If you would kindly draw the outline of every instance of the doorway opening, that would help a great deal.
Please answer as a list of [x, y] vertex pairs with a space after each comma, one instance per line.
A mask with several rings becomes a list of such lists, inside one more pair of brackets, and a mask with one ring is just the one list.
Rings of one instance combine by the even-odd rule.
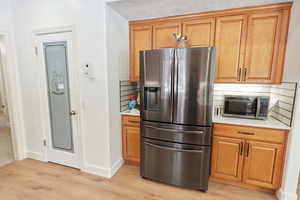
[[4, 70], [6, 57], [6, 49], [1, 37], [0, 38], [0, 166], [2, 166], [12, 162], [15, 160], [14, 155], [12, 138], [12, 133], [10, 124], [8, 107], [7, 98], [7, 90], [6, 92], [7, 86], [5, 80]]

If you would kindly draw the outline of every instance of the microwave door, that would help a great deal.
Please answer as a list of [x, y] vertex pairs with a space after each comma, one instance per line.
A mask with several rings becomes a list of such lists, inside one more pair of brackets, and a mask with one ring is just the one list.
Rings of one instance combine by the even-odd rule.
[[212, 92], [214, 65], [214, 48], [210, 47], [201, 47], [199, 48], [182, 48], [176, 49], [175, 54], [175, 59], [174, 96], [174, 110], [173, 123], [180, 124], [210, 126], [212, 122]]
[[239, 116], [245, 118], [255, 118], [256, 114], [256, 108], [257, 102], [256, 98], [252, 97], [226, 97], [225, 101], [224, 116]]
[[172, 115], [173, 95], [172, 82], [174, 63], [174, 49], [161, 49], [159, 50], [149, 50], [140, 52], [140, 75], [141, 79], [140, 83], [141, 105], [142, 108], [141, 113], [141, 118], [144, 120], [164, 122], [172, 123]]

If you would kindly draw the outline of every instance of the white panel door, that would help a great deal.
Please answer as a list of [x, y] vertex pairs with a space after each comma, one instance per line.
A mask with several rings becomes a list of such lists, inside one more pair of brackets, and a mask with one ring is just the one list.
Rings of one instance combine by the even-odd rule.
[[45, 119], [43, 124], [45, 132], [46, 160], [49, 161], [76, 168], [80, 168], [81, 162], [79, 143], [79, 120], [78, 113], [80, 103], [78, 93], [79, 88], [77, 84], [78, 81], [76, 67], [74, 60], [74, 52], [72, 40], [72, 32], [67, 33], [59, 33], [37, 36], [36, 52], [41, 70], [41, 78], [40, 76], [41, 89], [42, 111], [45, 111], [41, 114]]

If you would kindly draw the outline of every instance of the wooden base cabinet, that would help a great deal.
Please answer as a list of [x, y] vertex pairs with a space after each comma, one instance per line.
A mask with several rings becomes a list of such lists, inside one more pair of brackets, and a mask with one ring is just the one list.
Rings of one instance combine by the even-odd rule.
[[242, 173], [243, 157], [241, 153], [243, 146], [243, 140], [240, 139], [230, 138], [215, 136], [213, 139], [213, 143], [212, 170], [214, 177], [222, 178], [228, 180], [237, 181], [241, 181], [242, 179]]
[[283, 165], [283, 152], [284, 150], [283, 145], [253, 141], [249, 140], [251, 141], [246, 141], [247, 149], [245, 157], [243, 177], [243, 181], [244, 183], [261, 187], [273, 189], [276, 189], [280, 187], [281, 173]]
[[287, 131], [281, 130], [248, 127], [220, 124], [214, 124], [212, 156], [212, 163], [211, 176], [213, 180], [219, 180], [219, 181], [252, 188], [265, 189], [265, 190], [274, 191], [280, 187], [282, 176], [282, 172], [284, 160], [285, 147], [287, 136]]
[[122, 144], [123, 158], [127, 163], [132, 164], [139, 164], [140, 160], [140, 118], [139, 116], [135, 116], [123, 115], [122, 118]]

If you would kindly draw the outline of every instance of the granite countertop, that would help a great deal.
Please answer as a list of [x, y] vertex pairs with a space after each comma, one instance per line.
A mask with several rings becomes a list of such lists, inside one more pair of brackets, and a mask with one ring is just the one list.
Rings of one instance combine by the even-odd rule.
[[[263, 120], [245, 119], [240, 118], [222, 117], [215, 117], [217, 116], [213, 117], [213, 123], [231, 124], [234, 125], [249, 126], [265, 128], [271, 128], [276, 129], [289, 130], [292, 128], [290, 127], [271, 117], [270, 116], [267, 120]], [[121, 112], [121, 115], [127, 115], [136, 116], [140, 116], [140, 111], [138, 110], [134, 110], [130, 111], [129, 110]]]
[[213, 117], [213, 123], [219, 123], [228, 124], [245, 126], [249, 126], [265, 128], [280, 129], [285, 130], [289, 130], [292, 128], [275, 119], [271, 117], [270, 116], [267, 120], [263, 120], [245, 119], [240, 118], [222, 117]]
[[140, 111], [136, 109], [132, 110], [131, 111], [129, 110], [128, 110], [121, 112], [121, 115], [129, 115], [136, 116], [140, 116]]

